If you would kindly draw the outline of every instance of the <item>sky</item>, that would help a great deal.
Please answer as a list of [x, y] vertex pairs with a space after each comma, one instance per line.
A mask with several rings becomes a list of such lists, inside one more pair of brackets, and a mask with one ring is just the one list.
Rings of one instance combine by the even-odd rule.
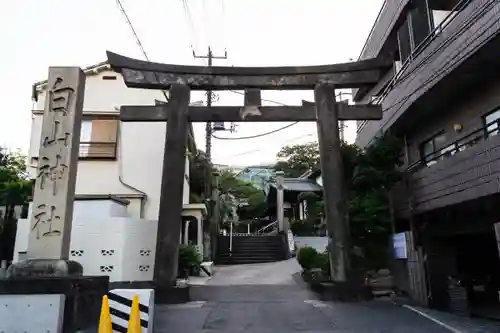
[[[357, 59], [384, 0], [137, 0], [123, 0], [122, 3], [151, 61], [188, 65], [204, 65], [203, 60], [193, 58], [192, 50], [201, 55], [206, 53], [209, 44], [215, 55], [223, 55], [227, 49], [228, 60], [214, 60], [214, 66], [273, 66], [334, 64]], [[34, 82], [46, 79], [49, 66], [89, 66], [106, 60], [106, 49], [134, 58], [145, 59], [115, 0], [18, 0], [13, 1], [0, 1], [0, 55], [3, 65], [0, 81], [0, 145], [27, 153], [29, 146], [32, 102], [31, 89]], [[244, 140], [225, 140], [213, 139], [212, 157], [214, 163], [240, 166], [274, 162], [278, 151], [284, 146], [309, 142], [317, 140], [315, 123], [300, 123], [275, 134]], [[238, 123], [235, 132], [216, 132], [217, 136], [234, 139], [269, 132], [289, 123]], [[312, 91], [262, 91], [262, 98], [290, 105], [299, 105], [302, 99], [313, 100]], [[243, 96], [230, 92], [219, 92], [219, 100], [213, 105], [243, 105]], [[204, 149], [204, 124], [194, 124], [196, 141], [199, 148]], [[355, 123], [349, 122], [346, 129], [346, 140], [353, 142], [355, 135]], [[192, 102], [204, 99], [203, 93], [193, 92]], [[264, 101], [263, 105], [277, 105]]]

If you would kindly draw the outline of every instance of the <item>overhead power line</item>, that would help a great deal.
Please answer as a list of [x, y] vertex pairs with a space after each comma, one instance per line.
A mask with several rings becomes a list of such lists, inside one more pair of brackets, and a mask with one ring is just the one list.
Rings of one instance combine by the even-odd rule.
[[[213, 135], [211, 136], [214, 138], [221, 140], [239, 140], [252, 139], [261, 137], [273, 134], [289, 128], [299, 123], [299, 121], [297, 121], [292, 123], [271, 131], [269, 132], [259, 134], [250, 136], [240, 137], [220, 137]], [[283, 103], [265, 99], [261, 100], [266, 101], [278, 104], [284, 106], [290, 106], [288, 105]], [[352, 93], [344, 92], [340, 92], [335, 96], [337, 97], [341, 96], [344, 94], [350, 94]], [[230, 90], [232, 92], [244, 95], [245, 94], [238, 91]], [[343, 126], [342, 122], [339, 126]]]
[[194, 52], [194, 46], [196, 46], [197, 42], [196, 30], [194, 24], [187, 0], [181, 0], [183, 6], [184, 12], [184, 14], [188, 23], [189, 28], [191, 37], [191, 44], [190, 46], [192, 51]]
[[[121, 1], [122, 0], [116, 0], [116, 3], [118, 7], [126, 21], [136, 41], [136, 42], [144, 56], [147, 61], [151, 61], [150, 60], [142, 43], [133, 25], [131, 20], [128, 15]], [[164, 96], [166, 101], [170, 101], [167, 94], [163, 89], [162, 92]], [[156, 80], [159, 81], [158, 77], [157, 77], [156, 73], [154, 73]]]
[[[265, 148], [258, 148], [260, 149], [255, 149], [235, 154], [227, 155], [221, 157], [225, 158], [228, 158], [241, 156], [250, 154], [258, 152], [265, 150]], [[309, 134], [308, 134], [286, 140], [280, 143], [282, 145], [301, 139], [307, 137], [313, 136], [317, 133], [311, 133]]]
[[[465, 31], [477, 22], [478, 18], [482, 16], [492, 8], [492, 6], [499, 4], [499, 0], [492, 0], [482, 5], [468, 20], [464, 22], [444, 41], [434, 50], [428, 54], [413, 68], [402, 76], [396, 79], [383, 90], [382, 94], [371, 103], [381, 103], [396, 86], [400, 82], [401, 82], [420, 69], [434, 58], [434, 56], [438, 56], [444, 52], [445, 47], [458, 38], [463, 31]], [[463, 59], [466, 59], [479, 49], [476, 47], [463, 54], [457, 59], [454, 52], [449, 52], [449, 54], [442, 62], [447, 64], [439, 70], [434, 72], [424, 81], [418, 86], [407, 94], [384, 109], [384, 113], [395, 108], [401, 109], [405, 102], [409, 100], [414, 94], [432, 83], [438, 77], [453, 67]], [[493, 17], [481, 25], [477, 30], [481, 30], [487, 25], [489, 26], [479, 35], [471, 36], [460, 43], [455, 49], [460, 49], [470, 42], [471, 38], [477, 39], [486, 33], [489, 29], [500, 21], [497, 15]], [[397, 110], [389, 117], [388, 121], [397, 114]], [[362, 128], [367, 121], [364, 121], [358, 131]], [[490, 39], [482, 42], [481, 45], [486, 44]]]
[[147, 61], [150, 61], [148, 56], [137, 33], [125, 9], [121, 1], [120, 0], [116, 0], [117, 6], [118, 6], [128, 25], [136, 41], [136, 42], [144, 56]]
[[[447, 57], [445, 61], [447, 65], [440, 70], [435, 72], [431, 75], [423, 82], [417, 87], [408, 94], [403, 97], [403, 98], [384, 109], [384, 112], [391, 110], [393, 108], [400, 106], [410, 98], [414, 94], [434, 81], [434, 79], [444, 73], [445, 73], [463, 59], [467, 59], [471, 55], [476, 52], [477, 48], [475, 48], [460, 56], [457, 61], [456, 55], [452, 52]], [[485, 34], [488, 30], [500, 20], [498, 17], [493, 17], [483, 24], [480, 28], [482, 28], [488, 24], [488, 23], [493, 22], [478, 36], [473, 36], [475, 40]], [[469, 38], [456, 47], [459, 49], [466, 44], [470, 42], [470, 38]], [[486, 44], [489, 40], [482, 42], [482, 45]], [[456, 61], [450, 62], [453, 57]]]
[[[464, 22], [442, 43], [434, 50], [428, 54], [413, 68], [402, 76], [398, 78], [384, 90], [379, 100], [383, 100], [394, 87], [400, 82], [401, 82], [430, 62], [435, 56], [441, 54], [447, 46], [458, 38], [461, 33], [471, 27], [475, 22], [476, 24], [478, 18], [483, 15], [494, 5], [499, 2], [497, 0], [492, 0], [487, 3], [482, 5], [468, 20]], [[407, 100], [417, 91], [426, 86], [436, 77], [443, 73], [448, 68], [449, 68], [455, 64], [453, 63], [445, 68], [443, 68], [439, 71], [435, 72], [431, 76], [412, 92], [393, 104], [387, 107], [384, 111], [385, 112], [403, 103]], [[466, 40], [459, 44], [457, 48], [462, 48], [470, 40]], [[452, 53], [446, 58], [449, 59], [455, 56]], [[490, 22], [488, 21], [483, 26]], [[475, 36], [476, 39], [479, 36]]]
[[212, 138], [213, 137], [220, 140], [237, 140], [252, 139], [261, 137], [276, 133], [283, 130], [293, 126], [297, 124], [299, 122], [297, 121], [290, 124], [279, 128], [272, 131], [255, 135], [242, 137], [236, 137], [232, 138], [226, 137], [228, 138], [220, 137], [216, 136], [212, 134]]

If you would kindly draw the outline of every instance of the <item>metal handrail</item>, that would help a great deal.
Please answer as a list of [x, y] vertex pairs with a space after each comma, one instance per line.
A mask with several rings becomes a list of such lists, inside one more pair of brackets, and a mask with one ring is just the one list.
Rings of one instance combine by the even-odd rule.
[[276, 226], [277, 225], [277, 221], [273, 221], [275, 222], [272, 222], [264, 227], [258, 230], [255, 234], [260, 234], [262, 233], [267, 229], [272, 226]]
[[[429, 33], [411, 53], [408, 57], [402, 64], [399, 70], [393, 77], [387, 85], [378, 99], [379, 104], [397, 84], [399, 80], [407, 77], [408, 73], [405, 73], [413, 59], [422, 53], [422, 52], [442, 31], [445, 28], [457, 17], [456, 13], [461, 11], [467, 7], [473, 0], [460, 0], [452, 9], [449, 15], [447, 15], [439, 25], [435, 26], [433, 30], [429, 31]], [[361, 132], [368, 122], [367, 120], [363, 120], [357, 130], [357, 135]], [[447, 40], [453, 36], [457, 37], [459, 36], [452, 35]]]
[[434, 29], [430, 30], [428, 35], [421, 41], [419, 45], [414, 48], [406, 60], [404, 61], [400, 70], [394, 77], [388, 85], [393, 85], [400, 79], [404, 72], [412, 61], [416, 57], [435, 39], [436, 39], [440, 32], [445, 28], [455, 19], [457, 15], [456, 13], [460, 12], [468, 6], [473, 0], [460, 0], [450, 11], [450, 13], [445, 17], [441, 23], [434, 27]]
[[79, 158], [116, 158], [117, 141], [106, 142], [96, 141], [81, 141], [79, 144]]
[[[452, 156], [481, 141], [487, 139], [491, 133], [500, 131], [500, 120], [496, 120], [486, 124], [480, 128], [473, 131], [464, 136], [441, 148], [435, 150], [427, 155], [421, 156], [419, 160], [409, 165], [405, 170], [405, 172], [415, 172], [419, 170], [423, 167], [430, 166], [428, 163], [434, 162], [436, 163], [443, 158], [449, 155]], [[494, 124], [498, 124], [497, 128], [488, 131], [488, 127]]]
[[233, 222], [232, 220], [230, 224], [229, 247], [229, 255], [232, 256], [233, 239]]

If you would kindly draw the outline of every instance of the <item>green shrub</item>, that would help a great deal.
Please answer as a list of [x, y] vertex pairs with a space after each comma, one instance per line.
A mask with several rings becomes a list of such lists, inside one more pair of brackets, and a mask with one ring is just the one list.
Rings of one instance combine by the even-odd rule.
[[315, 265], [317, 258], [318, 254], [317, 250], [311, 247], [307, 246], [303, 247], [301, 247], [298, 251], [297, 256], [297, 260], [300, 265], [304, 271], [308, 271], [315, 267]]
[[328, 251], [324, 251], [323, 253], [318, 253], [313, 267], [321, 269], [322, 273], [326, 276], [330, 276], [330, 264], [329, 255]]
[[202, 262], [202, 258], [196, 246], [191, 243], [187, 245], [182, 243], [179, 248], [178, 259], [178, 272], [179, 276], [186, 277], [189, 273], [199, 269]]

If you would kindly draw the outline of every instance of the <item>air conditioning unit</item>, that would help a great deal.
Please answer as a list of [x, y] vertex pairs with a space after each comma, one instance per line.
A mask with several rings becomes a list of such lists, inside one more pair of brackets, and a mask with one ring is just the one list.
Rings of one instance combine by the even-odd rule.
[[216, 131], [225, 131], [225, 127], [224, 122], [215, 122], [214, 121], [213, 126], [212, 130], [215, 132]]

